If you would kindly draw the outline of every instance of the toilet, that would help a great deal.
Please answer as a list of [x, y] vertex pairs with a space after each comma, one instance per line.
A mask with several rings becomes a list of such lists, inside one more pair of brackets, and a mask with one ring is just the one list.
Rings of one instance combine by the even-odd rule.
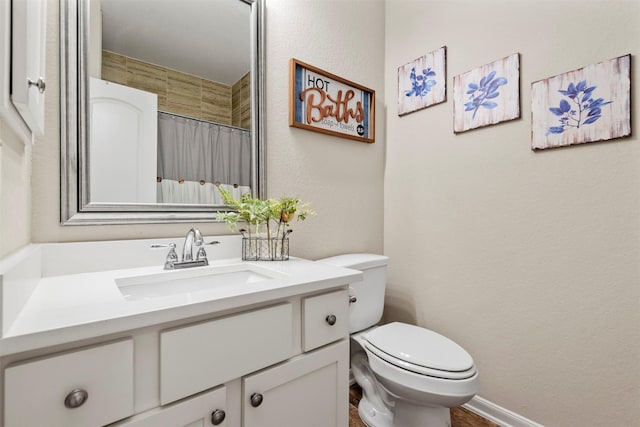
[[316, 261], [328, 264], [363, 271], [364, 280], [350, 286], [350, 319], [351, 350], [350, 373], [364, 392], [358, 408], [360, 418], [370, 427], [447, 427], [451, 426], [449, 408], [461, 405], [473, 398], [479, 388], [478, 373], [471, 356], [460, 346], [451, 340], [433, 331], [413, 325], [397, 322], [376, 326], [382, 316], [386, 283], [386, 271], [389, 257], [373, 254], [345, 254]]

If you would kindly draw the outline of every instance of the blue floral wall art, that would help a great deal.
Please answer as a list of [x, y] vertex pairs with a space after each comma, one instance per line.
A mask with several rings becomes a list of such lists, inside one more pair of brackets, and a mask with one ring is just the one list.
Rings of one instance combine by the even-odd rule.
[[516, 53], [454, 77], [453, 85], [454, 97], [454, 132], [457, 133], [484, 126], [515, 119], [520, 117], [519, 54]]
[[630, 54], [532, 83], [532, 150], [541, 149], [614, 139], [630, 135], [631, 131], [630, 102]]
[[432, 105], [446, 101], [446, 47], [442, 47], [398, 68], [398, 115], [401, 116]]
[[496, 77], [496, 71], [492, 70], [487, 76], [483, 76], [478, 83], [472, 82], [468, 83], [468, 89], [466, 93], [469, 97], [469, 102], [465, 103], [465, 111], [473, 111], [472, 119], [475, 118], [476, 114], [480, 107], [490, 109], [496, 108], [499, 104], [493, 100], [500, 96], [499, 87], [508, 83], [508, 79], [504, 77]]

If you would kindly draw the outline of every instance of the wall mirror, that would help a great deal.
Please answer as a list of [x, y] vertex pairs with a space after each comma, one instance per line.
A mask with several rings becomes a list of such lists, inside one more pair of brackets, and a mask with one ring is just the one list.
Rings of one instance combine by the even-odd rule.
[[265, 197], [264, 80], [264, 0], [84, 0], [61, 0], [60, 20], [61, 44], [61, 224], [69, 225], [213, 221], [217, 212], [227, 210], [215, 185], [220, 184], [237, 196], [250, 191], [254, 197]]

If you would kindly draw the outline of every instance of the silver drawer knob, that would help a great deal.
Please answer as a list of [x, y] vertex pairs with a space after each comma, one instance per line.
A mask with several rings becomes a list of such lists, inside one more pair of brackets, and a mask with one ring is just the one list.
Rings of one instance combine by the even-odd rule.
[[211, 422], [213, 425], [217, 425], [221, 424], [224, 420], [226, 416], [225, 410], [217, 409], [211, 414]]
[[65, 408], [73, 409], [77, 408], [81, 406], [85, 403], [88, 398], [88, 392], [82, 389], [74, 389], [67, 395], [64, 401]]
[[263, 395], [259, 393], [253, 393], [250, 397], [251, 406], [256, 407], [260, 406], [263, 401]]
[[357, 302], [357, 297], [352, 295], [350, 296], [349, 297], [349, 304], [353, 304], [353, 303]]
[[331, 314], [324, 318], [328, 325], [332, 326], [336, 323], [337, 319], [337, 318], [335, 315]]
[[44, 79], [41, 77], [36, 81], [34, 81], [27, 77], [27, 81], [28, 87], [34, 86], [38, 88], [39, 93], [44, 93], [46, 86]]

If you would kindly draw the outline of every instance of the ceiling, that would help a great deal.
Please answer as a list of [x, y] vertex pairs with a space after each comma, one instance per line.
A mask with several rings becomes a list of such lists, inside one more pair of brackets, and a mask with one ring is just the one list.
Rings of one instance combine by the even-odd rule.
[[250, 70], [250, 6], [241, 0], [100, 0], [102, 12], [103, 49], [228, 85], [232, 85]]

